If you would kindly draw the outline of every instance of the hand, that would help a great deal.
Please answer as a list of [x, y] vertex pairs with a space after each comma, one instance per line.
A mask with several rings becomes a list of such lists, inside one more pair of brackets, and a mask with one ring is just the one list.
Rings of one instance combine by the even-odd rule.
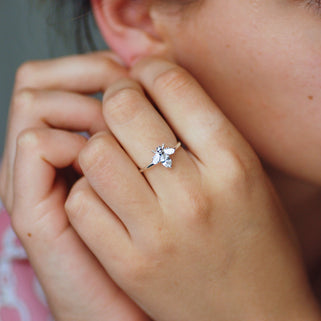
[[85, 146], [87, 139], [80, 135], [70, 131], [87, 131], [91, 136], [99, 131], [108, 131], [101, 112], [101, 101], [82, 94], [88, 94], [103, 91], [115, 80], [127, 75], [127, 70], [114, 61], [112, 53], [101, 53], [64, 58], [56, 60], [26, 63], [18, 72], [11, 105], [4, 159], [0, 174], [0, 193], [7, 210], [11, 214], [14, 228], [27, 251], [30, 260], [46, 293], [49, 304], [56, 320], [128, 320], [143, 321], [148, 320], [147, 316], [116, 286], [93, 255], [83, 243], [70, 225], [64, 209], [65, 200], [70, 186], [82, 174], [77, 160], [80, 150]]
[[[91, 138], [79, 155], [79, 162], [85, 176], [73, 186], [66, 203], [66, 210], [72, 224], [80, 236], [119, 286], [154, 319], [161, 321], [280, 320], [320, 320], [320, 315], [306, 277], [296, 239], [283, 208], [254, 151], [190, 75], [180, 67], [159, 58], [148, 58], [140, 61], [133, 68], [130, 75], [137, 80], [123, 79], [111, 85], [105, 93], [103, 105], [104, 118], [112, 133], [98, 133]], [[177, 140], [183, 143], [184, 148], [179, 148], [173, 156], [173, 168], [167, 169], [159, 164], [141, 174], [139, 169], [151, 162], [152, 150], [163, 143], [167, 146], [176, 146]], [[158, 113], [144, 93], [144, 89], [158, 108]]]

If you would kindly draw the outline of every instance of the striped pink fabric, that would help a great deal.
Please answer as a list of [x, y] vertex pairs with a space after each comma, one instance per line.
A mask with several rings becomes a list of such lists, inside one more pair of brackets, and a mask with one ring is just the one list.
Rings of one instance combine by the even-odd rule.
[[27, 259], [26, 254], [10, 225], [10, 219], [0, 201], [0, 321], [52, 321], [53, 319], [46, 304], [46, 300], [39, 283]]

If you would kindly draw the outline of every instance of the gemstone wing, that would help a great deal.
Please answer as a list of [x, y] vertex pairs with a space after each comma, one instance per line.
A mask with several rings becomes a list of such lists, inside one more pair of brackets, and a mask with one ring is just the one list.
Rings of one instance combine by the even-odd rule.
[[171, 168], [172, 166], [172, 160], [170, 158], [166, 159], [163, 163], [162, 161], [163, 166], [167, 168]]
[[171, 155], [175, 153], [175, 148], [164, 148], [164, 153], [168, 155]]
[[155, 165], [159, 163], [160, 161], [160, 157], [159, 153], [155, 153], [155, 155], [153, 157], [152, 163]]

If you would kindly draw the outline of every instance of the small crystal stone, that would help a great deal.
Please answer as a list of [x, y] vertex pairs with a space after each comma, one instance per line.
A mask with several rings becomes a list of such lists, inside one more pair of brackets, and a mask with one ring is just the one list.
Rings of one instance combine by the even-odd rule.
[[157, 153], [153, 156], [153, 161], [151, 162], [155, 165], [159, 163], [161, 158], [161, 156]]
[[172, 166], [172, 161], [169, 157], [169, 159], [165, 160], [165, 162], [161, 163], [167, 168], [171, 168]]
[[170, 155], [174, 154], [175, 150], [174, 148], [165, 148], [164, 151], [165, 154]]

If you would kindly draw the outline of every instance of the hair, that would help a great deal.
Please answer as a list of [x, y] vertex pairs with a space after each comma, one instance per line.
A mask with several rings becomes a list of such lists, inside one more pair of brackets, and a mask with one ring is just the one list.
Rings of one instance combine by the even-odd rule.
[[[73, 6], [74, 19], [76, 20], [76, 44], [79, 51], [84, 51], [83, 43], [83, 39], [82, 35], [84, 35], [90, 49], [96, 49], [96, 47], [92, 35], [90, 25], [90, 19], [92, 16], [91, 5], [90, 0], [72, 0]], [[64, 2], [66, 0], [60, 0], [60, 2]]]
[[36, 1], [39, 5], [48, 4], [50, 12], [47, 18], [47, 24], [51, 27], [60, 35], [65, 39], [66, 43], [70, 43], [70, 39], [74, 39], [74, 44], [78, 52], [81, 53], [96, 50], [97, 48], [95, 41], [93, 37], [93, 32], [96, 26], [93, 19], [90, 0], [57, 0], [48, 2], [47, 0], [38, 0]]

